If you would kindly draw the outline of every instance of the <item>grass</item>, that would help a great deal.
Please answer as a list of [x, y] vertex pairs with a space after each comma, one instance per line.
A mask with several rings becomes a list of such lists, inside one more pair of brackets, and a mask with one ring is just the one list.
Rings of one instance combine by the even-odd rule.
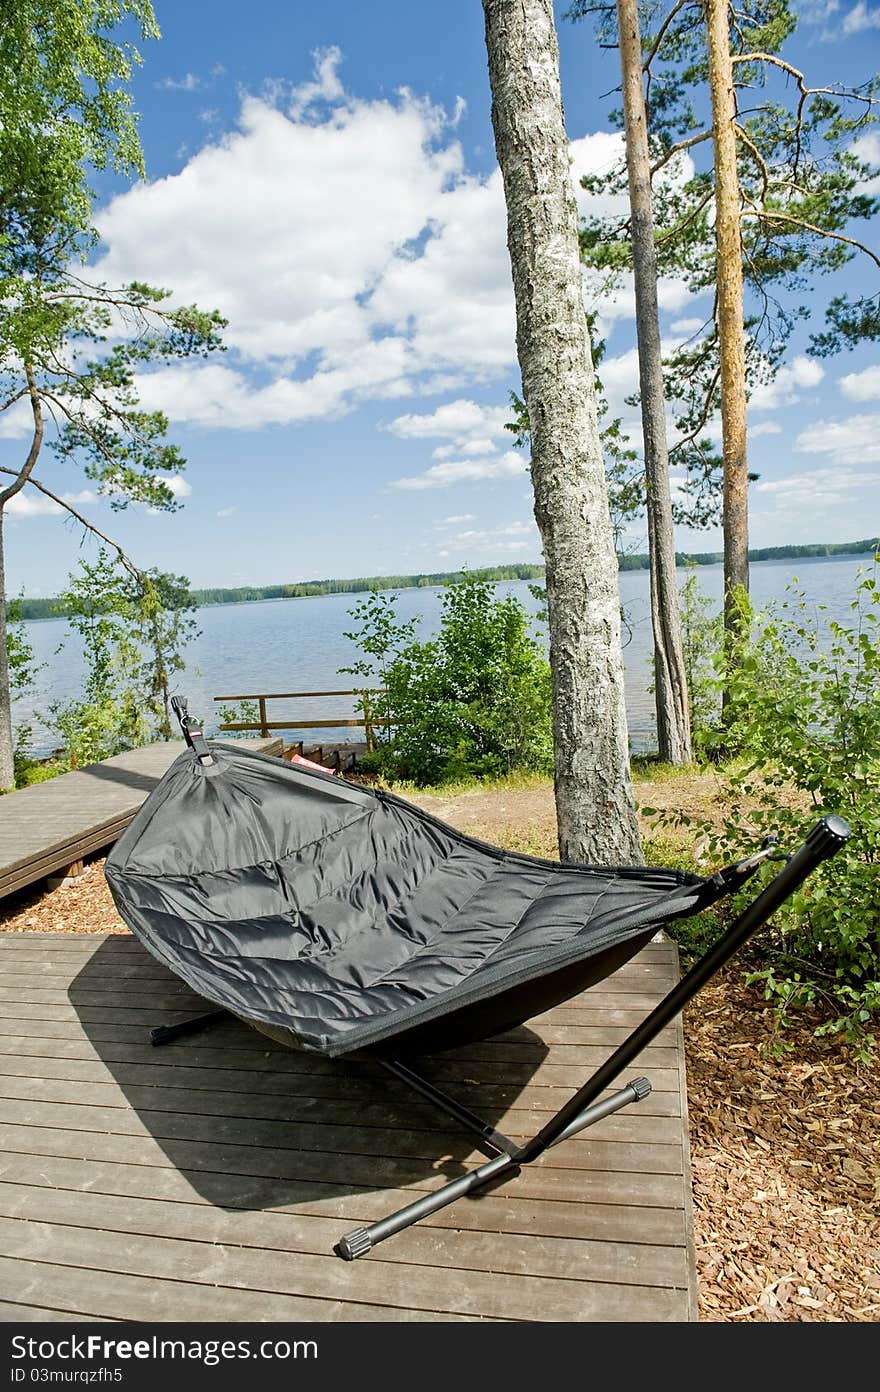
[[381, 786], [388, 791], [404, 796], [454, 797], [476, 792], [518, 792], [553, 787], [552, 775], [526, 770], [518, 770], [507, 774], [482, 777], [471, 775], [454, 779], [440, 784], [430, 785], [417, 785], [410, 781], [382, 782]]

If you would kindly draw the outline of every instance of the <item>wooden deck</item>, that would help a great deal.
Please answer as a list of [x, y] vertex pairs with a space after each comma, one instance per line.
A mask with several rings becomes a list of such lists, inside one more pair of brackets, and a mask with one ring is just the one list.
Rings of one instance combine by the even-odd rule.
[[[685, 1084], [680, 1021], [666, 1030], [624, 1078], [644, 1072], [655, 1086], [652, 1095], [559, 1146], [500, 1189], [453, 1205], [351, 1264], [332, 1255], [332, 1245], [350, 1227], [375, 1220], [483, 1159], [443, 1115], [369, 1064], [337, 1063], [283, 1049], [236, 1021], [154, 1050], [147, 1041], [147, 1027], [183, 1017], [202, 1003], [129, 937], [0, 933], [0, 1320], [405, 1321], [441, 1320], [586, 1321], [684, 1321], [696, 1318]], [[657, 941], [599, 987], [491, 1043], [467, 1046], [422, 1064], [427, 1075], [515, 1137], [532, 1134], [650, 1009], [678, 975], [674, 945]]]
[[[112, 844], [124, 830], [171, 763], [185, 747], [182, 739], [148, 745], [0, 797], [0, 897], [67, 868], [85, 855]], [[280, 754], [283, 744], [279, 738], [247, 740], [248, 747], [267, 753]]]

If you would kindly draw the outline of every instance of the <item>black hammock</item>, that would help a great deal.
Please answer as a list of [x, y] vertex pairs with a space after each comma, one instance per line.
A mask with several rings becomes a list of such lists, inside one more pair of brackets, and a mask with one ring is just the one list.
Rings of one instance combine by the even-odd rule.
[[534, 1140], [518, 1147], [423, 1079], [399, 1058], [446, 1048], [510, 1029], [608, 976], [643, 947], [665, 923], [699, 912], [749, 879], [772, 845], [711, 877], [646, 867], [582, 867], [511, 853], [469, 837], [389, 793], [243, 748], [206, 743], [176, 702], [188, 747], [170, 767], [106, 859], [105, 875], [121, 916], [149, 951], [219, 1010], [151, 1033], [156, 1044], [231, 1013], [289, 1046], [333, 1057], [367, 1053], [479, 1134], [490, 1147], [493, 1160], [383, 1221], [344, 1237], [335, 1250], [351, 1259], [413, 1221], [533, 1158], [558, 1141], [651, 1091], [645, 1078], [597, 1101], [611, 1082], [823, 858], [843, 844], [850, 830], [839, 817], [826, 818], [752, 905]]

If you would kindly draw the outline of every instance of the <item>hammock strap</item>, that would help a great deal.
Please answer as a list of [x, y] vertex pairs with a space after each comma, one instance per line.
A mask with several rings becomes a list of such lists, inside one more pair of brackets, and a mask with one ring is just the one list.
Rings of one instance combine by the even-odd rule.
[[211, 752], [204, 738], [202, 729], [191, 725], [185, 697], [172, 696], [171, 705], [180, 724], [187, 745], [197, 756], [201, 764], [206, 765], [214, 762]]

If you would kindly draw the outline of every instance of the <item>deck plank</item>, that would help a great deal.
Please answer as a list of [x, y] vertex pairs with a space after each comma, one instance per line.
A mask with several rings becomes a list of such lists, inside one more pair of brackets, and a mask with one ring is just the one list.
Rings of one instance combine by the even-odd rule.
[[[352, 1226], [372, 1222], [482, 1160], [470, 1137], [371, 1063], [332, 1061], [284, 1049], [235, 1020], [158, 1050], [148, 1044], [146, 1025], [187, 1014], [199, 1002], [128, 936], [0, 935], [0, 1320], [347, 1320], [684, 1321], [697, 1318], [681, 1025], [669, 1027], [636, 1062], [656, 1086], [652, 1096], [549, 1152], [501, 1188], [442, 1210], [353, 1264], [332, 1255], [333, 1242]], [[425, 1072], [514, 1137], [533, 1133], [678, 978], [674, 945], [658, 940], [601, 986], [500, 1038], [425, 1060]]]

